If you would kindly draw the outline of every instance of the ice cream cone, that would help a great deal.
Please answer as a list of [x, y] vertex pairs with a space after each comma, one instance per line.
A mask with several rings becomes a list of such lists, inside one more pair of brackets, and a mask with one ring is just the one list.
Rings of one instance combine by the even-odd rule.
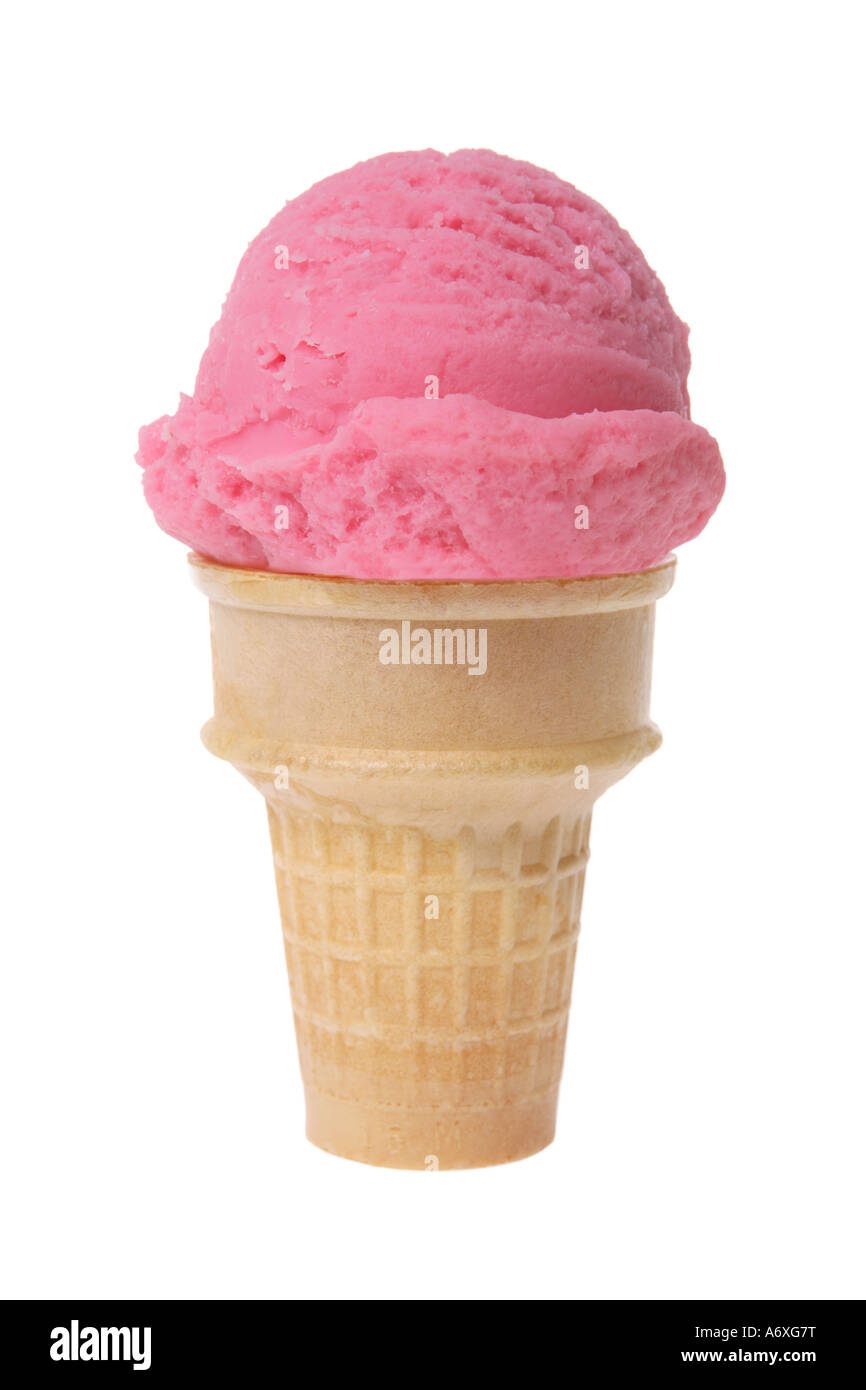
[[654, 608], [673, 581], [674, 561], [631, 575], [571, 580], [477, 583], [370, 582], [252, 572], [190, 558], [197, 583], [210, 599], [216, 711], [202, 733], [208, 749], [237, 766], [267, 800], [310, 1139], [329, 1152], [370, 1163], [408, 1169], [468, 1168], [516, 1160], [541, 1149], [553, 1139], [593, 803], [661, 741], [648, 713]]

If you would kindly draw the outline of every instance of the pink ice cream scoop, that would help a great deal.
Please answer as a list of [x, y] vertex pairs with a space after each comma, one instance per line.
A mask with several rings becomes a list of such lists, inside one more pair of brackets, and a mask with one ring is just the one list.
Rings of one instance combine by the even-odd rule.
[[547, 171], [487, 151], [465, 150], [447, 156], [434, 151], [383, 155], [322, 181], [284, 207], [245, 253], [202, 361], [192, 398], [182, 395], [178, 410], [141, 430], [139, 455], [147, 498], [163, 530], [223, 564], [275, 571], [386, 579], [524, 579], [607, 574], [645, 569], [700, 532], [723, 495], [724, 473], [716, 441], [689, 419], [687, 328], [674, 314], [661, 283], [629, 236], [602, 207]]

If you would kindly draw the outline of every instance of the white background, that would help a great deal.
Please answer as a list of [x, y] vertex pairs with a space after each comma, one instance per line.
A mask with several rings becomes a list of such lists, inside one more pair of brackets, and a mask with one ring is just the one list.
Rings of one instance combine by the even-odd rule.
[[[4, 191], [3, 501], [6, 866], [2, 975], [2, 1293], [11, 1296], [496, 1300], [862, 1297], [864, 861], [861, 663], [864, 505], [862, 428], [864, 231], [854, 136], [861, 76], [852, 5], [836, 4], [360, 4], [21, 5], [4, 48], [4, 129], [12, 144]], [[692, 415], [719, 437], [730, 475], [726, 499], [702, 538], [681, 551], [677, 585], [659, 607], [654, 707], [666, 744], [597, 808], [557, 1142], [512, 1168], [436, 1175], [375, 1170], [326, 1156], [307, 1144], [263, 804], [233, 770], [205, 754], [197, 734], [211, 707], [206, 601], [191, 588], [183, 548], [158, 531], [141, 497], [135, 432], [191, 389], [199, 357], [245, 245], [283, 202], [323, 176], [387, 149], [486, 146], [551, 168], [607, 205], [640, 243], [693, 332]]]

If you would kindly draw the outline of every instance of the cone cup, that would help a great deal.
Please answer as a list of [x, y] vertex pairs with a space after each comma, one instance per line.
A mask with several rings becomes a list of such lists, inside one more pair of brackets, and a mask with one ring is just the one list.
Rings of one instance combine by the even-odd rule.
[[307, 1112], [307, 1135], [331, 1153], [377, 1165], [426, 1170], [477, 1167], [525, 1158], [553, 1140], [593, 803], [661, 742], [648, 713], [655, 603], [672, 585], [675, 560], [633, 575], [574, 580], [470, 583], [374, 582], [262, 573], [228, 568], [190, 556], [196, 582], [210, 600], [216, 712], [202, 732], [208, 750], [234, 764], [264, 795], [267, 805]]

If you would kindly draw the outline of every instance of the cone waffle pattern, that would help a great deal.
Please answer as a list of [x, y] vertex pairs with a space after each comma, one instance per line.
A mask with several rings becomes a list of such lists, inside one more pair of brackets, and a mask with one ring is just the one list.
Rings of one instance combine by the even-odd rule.
[[[525, 845], [522, 826], [512, 826], [494, 854], [488, 845], [483, 858], [493, 867], [478, 867], [474, 832], [466, 828], [457, 840], [442, 843], [411, 827], [386, 828], [336, 824], [322, 816], [302, 814], [271, 800], [269, 816], [299, 1050], [305, 1084], [323, 1096], [396, 1111], [475, 1111], [530, 1102], [557, 1090], [562, 1067], [590, 826], [589, 814], [565, 825], [554, 819], [534, 846]], [[438, 919], [426, 920], [432, 897], [438, 904]]]

